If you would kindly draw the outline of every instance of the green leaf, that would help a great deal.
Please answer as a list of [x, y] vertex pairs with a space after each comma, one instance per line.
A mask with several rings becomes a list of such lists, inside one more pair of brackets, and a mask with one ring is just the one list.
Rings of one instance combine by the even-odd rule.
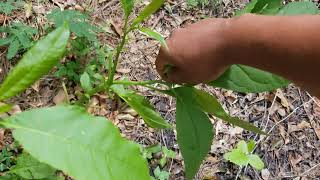
[[56, 27], [58, 27], [62, 26], [66, 22], [69, 24], [70, 30], [73, 33], [78, 37], [82, 38], [83, 36], [87, 40], [91, 42], [96, 40], [96, 33], [101, 32], [103, 31], [99, 28], [95, 26], [90, 24], [90, 16], [87, 15], [75, 10], [67, 10], [61, 11], [60, 9], [56, 9], [51, 12], [51, 13], [47, 15], [48, 20], [52, 21], [54, 22]]
[[240, 16], [246, 13], [264, 14], [272, 15], [276, 14], [281, 6], [282, 1], [280, 0], [252, 0], [251, 2], [246, 5], [244, 9], [241, 10], [236, 12], [236, 16]]
[[18, 39], [14, 39], [10, 44], [8, 48], [7, 58], [10, 59], [12, 59], [18, 52], [20, 47], [20, 43]]
[[254, 92], [255, 93], [262, 92], [271, 91], [275, 89], [284, 87], [288, 85], [290, 82], [276, 75], [254, 68], [248, 66], [240, 65], [233, 65], [216, 80], [209, 83], [211, 86], [223, 88], [239, 92], [248, 93]]
[[143, 157], [150, 159], [152, 158], [152, 154], [157, 153], [161, 151], [161, 145], [157, 144], [156, 145], [152, 145], [148, 147], [144, 148], [143, 155]]
[[249, 156], [248, 154], [249, 163], [251, 166], [258, 170], [262, 170], [264, 167], [264, 163], [260, 158], [259, 156], [254, 154], [250, 154]]
[[1, 104], [0, 107], [0, 114], [10, 111], [12, 109], [13, 105], [5, 104]]
[[4, 81], [0, 88], [0, 100], [4, 100], [12, 97], [26, 89], [42, 76], [49, 72], [51, 68], [55, 66], [60, 60], [63, 57], [69, 37], [70, 33], [67, 26], [65, 25], [52, 32], [43, 39], [41, 40], [25, 54], [20, 62], [16, 66], [8, 75]]
[[162, 180], [168, 180], [170, 175], [170, 173], [166, 171], [161, 171], [159, 166], [154, 170], [154, 174], [156, 178], [157, 176], [157, 179]]
[[110, 89], [114, 92], [130, 106], [140, 115], [147, 125], [153, 128], [171, 128], [171, 125], [166, 122], [167, 121], [163, 119], [159, 113], [157, 113], [151, 105], [143, 96], [139, 95], [132, 91], [124, 88], [122, 85], [112, 85]]
[[133, 10], [134, 4], [134, 0], [120, 0], [121, 2], [122, 8], [125, 14], [125, 17], [128, 18]]
[[139, 24], [154, 13], [164, 4], [165, 0], [152, 0], [152, 2], [144, 8], [135, 20], [133, 21], [132, 26], [133, 27], [134, 27]]
[[264, 14], [273, 15], [277, 13], [281, 6], [282, 0], [258, 0], [258, 1], [255, 5], [251, 12], [252, 13], [260, 14]]
[[23, 149], [40, 161], [48, 164], [55, 168], [63, 171], [77, 180], [86, 180], [91, 179], [95, 180], [116, 179], [134, 179], [149, 180], [150, 178], [146, 161], [141, 155], [140, 146], [121, 137], [118, 129], [109, 121], [102, 117], [95, 117], [85, 112], [84, 109], [74, 106], [58, 106], [54, 107], [37, 109], [20, 113], [1, 123], [8, 128], [14, 128], [13, 137], [25, 148]]
[[248, 154], [249, 153], [248, 149], [247, 144], [244, 140], [241, 140], [237, 145], [237, 149], [241, 150], [241, 152], [245, 153], [243, 154]]
[[255, 145], [255, 141], [251, 139], [248, 143], [247, 146], [249, 154], [250, 152], [251, 154], [254, 149]]
[[9, 43], [13, 40], [10, 38], [3, 38], [1, 39], [0, 40], [0, 46], [5, 46], [3, 45], [11, 44]]
[[192, 96], [193, 96], [196, 102], [202, 110], [219, 118], [231, 124], [242, 128], [249, 131], [252, 131], [259, 134], [263, 134], [267, 134], [261, 130], [248, 122], [238, 119], [239, 118], [229, 116], [224, 110], [223, 108], [216, 98], [204, 91], [193, 88], [193, 92]]
[[177, 100], [176, 111], [176, 120], [177, 140], [181, 150], [182, 155], [184, 159], [186, 170], [186, 176], [188, 180], [192, 179], [197, 172], [200, 165], [206, 156], [210, 149], [212, 143], [213, 135], [213, 127], [206, 113], [205, 113], [197, 106], [194, 98], [192, 98], [193, 92], [193, 87], [181, 87], [173, 90], [176, 95]]
[[305, 1], [303, 2], [292, 2], [288, 4], [283, 8], [279, 11], [277, 15], [296, 15], [311, 14], [316, 15], [314, 14], [319, 14], [319, 10], [317, 6], [313, 2]]
[[244, 166], [248, 164], [249, 163], [249, 159], [248, 156], [239, 149], [233, 149], [232, 151], [225, 154], [224, 153], [224, 158], [229, 161], [239, 166]]
[[10, 173], [13, 173], [22, 177], [26, 179], [40, 179], [47, 178], [54, 175], [56, 170], [48, 165], [40, 162], [32, 157], [32, 156], [26, 153], [22, 153], [17, 159], [17, 165], [12, 168], [11, 167]]
[[144, 34], [151, 38], [152, 38], [160, 42], [161, 46], [162, 46], [168, 49], [168, 47], [164, 38], [161, 34], [157, 32], [152, 30], [152, 29], [147, 28], [139, 27], [139, 31]]
[[81, 75], [80, 79], [80, 83], [82, 88], [87, 92], [91, 90], [92, 90], [93, 87], [92, 86], [89, 74], [86, 72], [85, 72]]
[[253, 0], [251, 1], [246, 5], [244, 9], [240, 10], [235, 13], [235, 16], [240, 16], [247, 13], [251, 13], [258, 1], [259, 0]]

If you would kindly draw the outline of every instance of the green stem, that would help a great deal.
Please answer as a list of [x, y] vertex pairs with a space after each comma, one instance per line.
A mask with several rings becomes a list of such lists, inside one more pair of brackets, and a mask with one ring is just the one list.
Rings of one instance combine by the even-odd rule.
[[142, 81], [131, 81], [121, 80], [119, 81], [113, 81], [113, 84], [117, 84], [128, 85], [148, 85], [155, 84], [157, 83], [166, 85], [165, 82], [158, 80]]
[[[128, 22], [128, 18], [125, 19], [124, 32], [125, 32], [123, 36], [122, 37], [120, 44], [117, 47], [115, 57], [113, 64], [109, 70], [107, 85], [107, 87], [105, 88], [109, 89], [109, 87], [113, 84], [114, 78], [114, 76], [116, 71], [119, 60], [120, 55], [125, 44], [127, 35], [131, 31], [127, 31]], [[110, 70], [111, 68], [111, 72]]]

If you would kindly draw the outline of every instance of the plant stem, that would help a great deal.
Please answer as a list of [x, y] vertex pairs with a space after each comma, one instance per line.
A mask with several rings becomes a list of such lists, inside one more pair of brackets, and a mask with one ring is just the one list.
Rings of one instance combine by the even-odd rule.
[[119, 81], [113, 81], [113, 84], [117, 84], [130, 85], [148, 85], [155, 84], [157, 83], [166, 85], [165, 82], [158, 80], [142, 81], [133, 81], [121, 80]]
[[[124, 29], [124, 33], [121, 40], [120, 44], [117, 47], [114, 61], [112, 66], [110, 66], [109, 71], [107, 83], [107, 85], [106, 89], [108, 90], [111, 85], [112, 85], [114, 80], [114, 76], [116, 71], [119, 60], [120, 55], [125, 44], [127, 35], [131, 31], [127, 31], [128, 22], [128, 18], [126, 18], [125, 21]], [[111, 72], [110, 70], [111, 69]]]

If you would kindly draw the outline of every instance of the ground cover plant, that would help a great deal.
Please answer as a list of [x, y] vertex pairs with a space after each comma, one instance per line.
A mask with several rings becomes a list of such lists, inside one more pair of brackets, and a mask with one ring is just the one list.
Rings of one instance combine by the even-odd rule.
[[[192, 179], [209, 150], [215, 133], [209, 116], [214, 116], [231, 124], [256, 133], [267, 134], [250, 123], [231, 116], [226, 113], [216, 98], [208, 93], [193, 86], [173, 84], [159, 80], [145, 81], [130, 81], [124, 78], [120, 80], [115, 80], [115, 73], [120, 60], [120, 56], [131, 32], [140, 32], [159, 41], [162, 46], [166, 46], [164, 38], [158, 33], [147, 27], [144, 27], [140, 24], [163, 5], [164, 0], [152, 0], [132, 22], [129, 18], [133, 10], [134, 0], [122, 0], [121, 4], [124, 12], [124, 26], [122, 30], [121, 41], [114, 50], [105, 50], [103, 45], [99, 45], [94, 35], [101, 30], [87, 23], [86, 17], [72, 11], [64, 11], [56, 10], [49, 15], [49, 19], [53, 19], [56, 29], [40, 40], [27, 52], [16, 66], [7, 76], [0, 88], [0, 99], [3, 103], [0, 109], [2, 113], [10, 110], [11, 105], [5, 102], [23, 91], [51, 70], [68, 53], [68, 43], [77, 43], [76, 39], [83, 41], [92, 41], [100, 54], [100, 67], [92, 67], [89, 62], [79, 73], [75, 64], [67, 63], [64, 70], [58, 69], [62, 76], [69, 76], [72, 80], [80, 82], [84, 92], [78, 101], [63, 105], [29, 110], [0, 121], [2, 126], [13, 129], [13, 137], [23, 146], [24, 151], [17, 160], [17, 164], [7, 172], [7, 178], [41, 179], [46, 178], [57, 179], [61, 177], [55, 175], [56, 169], [61, 170], [68, 175], [77, 179], [150, 179], [148, 167], [139, 145], [122, 137], [117, 128], [103, 117], [96, 117], [86, 112], [85, 108], [93, 95], [100, 92], [105, 92], [110, 99], [117, 100], [121, 99], [134, 109], [150, 127], [160, 129], [173, 128], [170, 124], [157, 112], [147, 99], [134, 90], [130, 86], [142, 86], [176, 98], [176, 127], [178, 143], [184, 159], [187, 179]], [[218, 87], [246, 93], [253, 92], [264, 92], [287, 86], [289, 82], [282, 78], [267, 72], [241, 65], [232, 65], [220, 78], [208, 84], [214, 87]], [[281, 15], [306, 14], [317, 14], [318, 10], [313, 3], [307, 2], [292, 3], [283, 7], [280, 1], [255, 0], [248, 4], [246, 8], [236, 14], [251, 13]], [[159, 168], [153, 171], [157, 179], [166, 179], [168, 174]], [[106, 77], [100, 76], [95, 72], [95, 68], [104, 68], [107, 73]], [[172, 154], [164, 150], [163, 164], [167, 158], [172, 158]], [[254, 162], [248, 162], [242, 165], [258, 163], [255, 158]], [[85, 52], [85, 48], [80, 48], [80, 52]], [[230, 159], [230, 155], [226, 155], [226, 159]], [[74, 34], [77, 38], [70, 39]], [[95, 62], [93, 66], [98, 66]], [[12, 37], [8, 34], [8, 38]]]

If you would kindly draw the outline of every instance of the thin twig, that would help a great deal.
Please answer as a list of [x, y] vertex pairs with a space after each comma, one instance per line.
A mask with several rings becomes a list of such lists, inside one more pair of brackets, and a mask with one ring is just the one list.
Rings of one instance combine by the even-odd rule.
[[298, 176], [304, 176], [312, 170], [319, 166], [320, 164], [319, 162], [318, 164], [317, 164], [304, 172]]

